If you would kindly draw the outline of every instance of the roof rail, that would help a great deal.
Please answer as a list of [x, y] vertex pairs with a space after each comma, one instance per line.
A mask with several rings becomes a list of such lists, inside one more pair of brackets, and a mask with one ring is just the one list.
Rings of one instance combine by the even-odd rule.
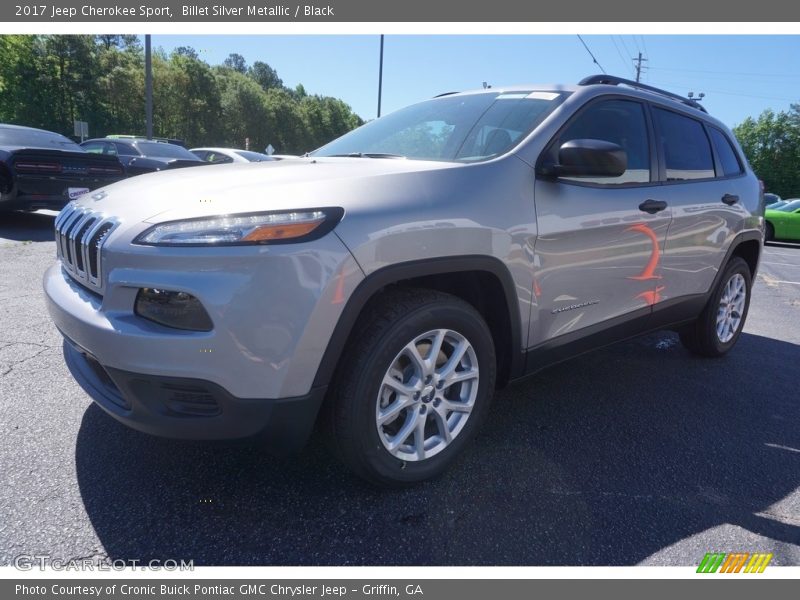
[[616, 85], [625, 85], [633, 88], [651, 92], [677, 101], [706, 113], [708, 112], [699, 102], [671, 92], [649, 85], [611, 75], [601, 74], [586, 77], [577, 84], [582, 86], [599, 84]]
[[433, 97], [434, 98], [438, 98], [456, 94], [461, 93], [457, 91], [449, 91], [451, 92], [447, 92], [441, 93]]

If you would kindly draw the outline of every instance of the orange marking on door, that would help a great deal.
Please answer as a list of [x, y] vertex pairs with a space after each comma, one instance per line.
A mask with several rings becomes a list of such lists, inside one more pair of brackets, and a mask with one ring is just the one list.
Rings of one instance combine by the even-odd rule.
[[635, 298], [642, 298], [649, 307], [653, 305], [661, 300], [661, 296], [660, 292], [664, 290], [666, 286], [657, 286], [655, 290], [648, 290], [637, 295]]
[[648, 237], [651, 241], [652, 246], [650, 259], [643, 270], [639, 275], [628, 277], [628, 279], [635, 280], [646, 280], [661, 279], [661, 276], [654, 273], [660, 259], [660, 250], [657, 237], [654, 231], [648, 225], [640, 223], [627, 228], [626, 231], [634, 231], [642, 233]]

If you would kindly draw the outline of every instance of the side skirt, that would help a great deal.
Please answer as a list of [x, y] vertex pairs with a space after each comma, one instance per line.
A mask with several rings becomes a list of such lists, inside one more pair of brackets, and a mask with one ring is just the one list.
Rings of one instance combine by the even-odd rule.
[[554, 338], [527, 350], [524, 361], [525, 373], [514, 381], [524, 378], [550, 366], [621, 341], [634, 338], [651, 332], [666, 329], [676, 329], [695, 320], [708, 301], [710, 294], [698, 294], [671, 300], [659, 304], [653, 309], [645, 308], [623, 316]]

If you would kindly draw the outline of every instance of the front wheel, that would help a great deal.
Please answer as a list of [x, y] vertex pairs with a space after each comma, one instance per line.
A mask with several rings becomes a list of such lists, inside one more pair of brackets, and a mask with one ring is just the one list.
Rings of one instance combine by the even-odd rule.
[[774, 241], [775, 237], [775, 232], [774, 227], [771, 223], [767, 222], [765, 226], [765, 241], [767, 242]]
[[680, 331], [680, 338], [685, 347], [695, 354], [711, 357], [722, 356], [734, 346], [742, 331], [749, 308], [752, 282], [748, 264], [741, 257], [734, 257], [727, 266], [719, 283], [710, 300], [696, 322]]
[[348, 348], [336, 382], [329, 421], [331, 441], [346, 465], [364, 479], [383, 487], [404, 487], [439, 475], [454, 461], [476, 432], [486, 415], [494, 388], [496, 372], [494, 345], [490, 331], [483, 318], [471, 305], [451, 295], [425, 290], [401, 290], [385, 294], [360, 322], [357, 337]]

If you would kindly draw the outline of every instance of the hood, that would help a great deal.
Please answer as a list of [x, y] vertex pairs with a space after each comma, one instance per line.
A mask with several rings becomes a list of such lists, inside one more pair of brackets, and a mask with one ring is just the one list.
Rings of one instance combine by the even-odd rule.
[[129, 178], [86, 195], [76, 203], [117, 218], [124, 226], [144, 221], [154, 223], [185, 218], [245, 212], [336, 206], [346, 208], [354, 202], [374, 202], [382, 187], [373, 186], [376, 178], [462, 168], [461, 164], [396, 159], [345, 158], [307, 158], [270, 162], [225, 164], [160, 172]]

